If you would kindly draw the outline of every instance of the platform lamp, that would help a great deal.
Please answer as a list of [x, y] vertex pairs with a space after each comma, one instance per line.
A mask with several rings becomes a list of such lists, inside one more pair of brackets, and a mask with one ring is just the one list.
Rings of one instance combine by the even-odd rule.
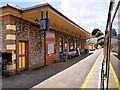
[[38, 23], [39, 22], [37, 18], [36, 17], [35, 23]]
[[49, 32], [49, 24], [48, 11], [46, 11], [46, 18], [43, 18], [43, 12], [41, 12], [40, 27], [41, 32], [45, 33], [44, 34], [44, 49], [45, 53], [44, 51], [45, 57], [45, 66], [46, 64], [46, 33]]

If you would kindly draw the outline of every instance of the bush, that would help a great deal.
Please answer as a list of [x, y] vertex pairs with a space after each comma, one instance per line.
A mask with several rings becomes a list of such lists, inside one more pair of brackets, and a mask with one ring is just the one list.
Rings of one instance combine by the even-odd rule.
[[95, 37], [99, 37], [99, 36], [103, 35], [103, 32], [99, 31], [95, 34]]
[[100, 44], [99, 46], [98, 44], [98, 48], [101, 48]]

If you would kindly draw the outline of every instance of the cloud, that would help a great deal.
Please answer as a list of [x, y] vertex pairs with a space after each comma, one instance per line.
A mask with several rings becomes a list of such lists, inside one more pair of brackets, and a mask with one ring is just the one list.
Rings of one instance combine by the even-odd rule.
[[[47, 2], [54, 6], [54, 7], [70, 19], [80, 26], [86, 30], [91, 33], [93, 29], [98, 28], [103, 32], [105, 31], [105, 29], [107, 21], [108, 14], [109, 4], [110, 0], [24, 0], [26, 1], [20, 0], [4, 0], [4, 2], [37, 2], [34, 4], [38, 3], [38, 4], [42, 3], [46, 3]], [[117, 1], [119, 0], [115, 0]], [[116, 19], [115, 20], [116, 22]]]
[[97, 21], [97, 25], [102, 26], [106, 25], [105, 24], [98, 22]]
[[109, 4], [109, 0], [98, 0], [100, 1], [92, 0], [68, 0], [70, 1], [66, 0], [62, 0], [62, 3], [60, 11], [66, 16], [79, 25], [91, 33], [91, 29], [97, 28], [102, 29], [106, 30], [105, 29], [105, 28], [107, 20], [108, 12]]

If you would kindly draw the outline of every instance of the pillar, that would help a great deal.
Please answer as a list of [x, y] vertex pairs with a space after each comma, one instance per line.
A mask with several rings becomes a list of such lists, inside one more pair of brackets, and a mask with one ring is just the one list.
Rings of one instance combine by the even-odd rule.
[[[9, 53], [13, 53], [11, 52], [14, 51], [14, 75], [16, 72], [16, 34], [15, 36], [16, 26], [14, 25], [6, 25], [5, 36], [6, 37], [4, 42], [5, 46], [5, 52]], [[12, 71], [13, 67], [12, 66], [12, 62], [9, 61], [6, 66], [6, 68], [7, 69], [3, 70], [3, 75], [6, 76], [11, 76], [12, 75]]]

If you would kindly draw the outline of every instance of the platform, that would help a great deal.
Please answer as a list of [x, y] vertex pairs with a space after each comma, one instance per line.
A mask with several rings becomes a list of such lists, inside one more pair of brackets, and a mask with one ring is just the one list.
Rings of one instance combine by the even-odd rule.
[[[85, 74], [81, 73], [81, 69], [83, 71], [89, 68], [84, 68], [87, 66], [83, 66], [86, 64], [89, 65], [90, 62], [93, 58], [94, 60], [94, 55], [89, 56], [83, 60], [66, 69], [63, 71], [62, 71], [59, 73], [51, 77], [37, 85], [31, 88], [99, 88], [100, 86], [100, 76], [101, 64], [103, 55], [102, 53], [98, 55], [97, 58], [92, 66], [92, 68], [91, 68], [89, 73], [86, 75], [86, 79], [82, 82], [82, 77], [83, 79], [84, 75]], [[109, 87], [112, 88], [117, 88], [117, 85], [112, 71], [110, 67], [110, 80]], [[81, 85], [79, 84], [82, 83]]]
[[[101, 53], [101, 56], [100, 54], [93, 66], [86, 79], [81, 88], [100, 88], [101, 78], [100, 79], [101, 75], [100, 73], [103, 56], [103, 53]], [[116, 74], [115, 76], [114, 69], [112, 67], [111, 63], [110, 65], [110, 69], [109, 80], [109, 88], [116, 88], [117, 90], [118, 87], [116, 81], [117, 76], [115, 79]]]

